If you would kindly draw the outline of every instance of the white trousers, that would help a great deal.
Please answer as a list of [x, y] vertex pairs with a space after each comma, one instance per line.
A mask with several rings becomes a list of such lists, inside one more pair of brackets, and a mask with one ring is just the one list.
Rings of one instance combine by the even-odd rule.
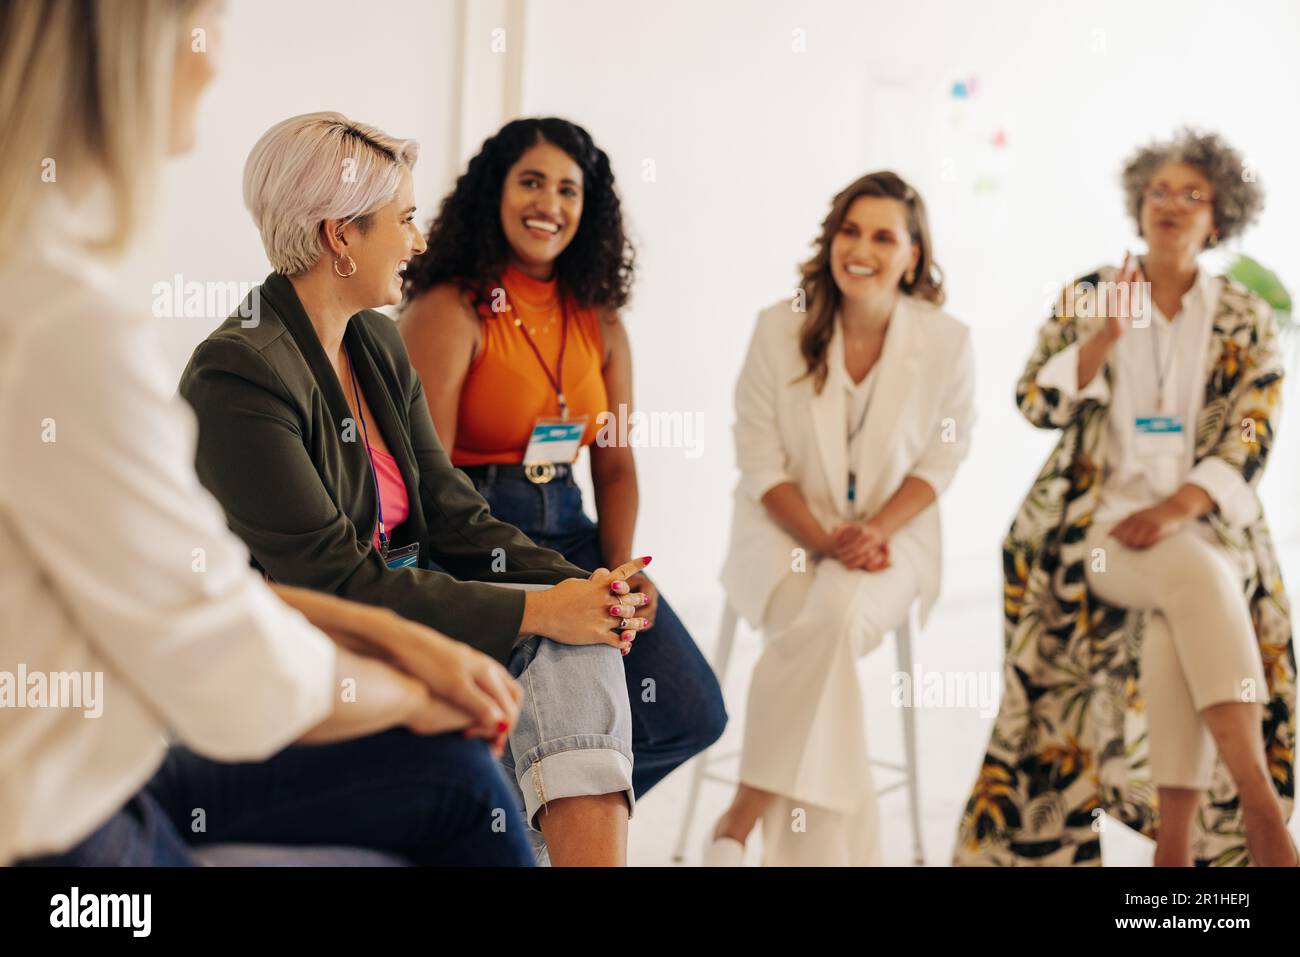
[[1214, 742], [1200, 714], [1208, 706], [1224, 702], [1265, 701], [1268, 695], [1257, 641], [1243, 589], [1243, 574], [1232, 552], [1216, 539], [1212, 529], [1200, 522], [1188, 525], [1145, 550], [1130, 549], [1108, 535], [1115, 522], [1092, 526], [1085, 541], [1089, 552], [1086, 575], [1089, 589], [1104, 601], [1123, 608], [1149, 610], [1140, 661], [1140, 687], [1147, 706], [1149, 733], [1148, 745], [1153, 781], [1158, 786], [1205, 789], [1211, 785], [1216, 753]]
[[774, 591], [763, 620], [764, 650], [755, 668], [749, 690], [740, 773], [742, 783], [777, 795], [763, 818], [764, 865], [772, 866], [859, 866], [880, 864], [879, 818], [868, 755], [857, 659], [878, 647], [886, 633], [902, 623], [920, 587], [912, 567], [902, 560], [880, 572], [851, 571], [829, 558], [801, 573], [792, 571]]

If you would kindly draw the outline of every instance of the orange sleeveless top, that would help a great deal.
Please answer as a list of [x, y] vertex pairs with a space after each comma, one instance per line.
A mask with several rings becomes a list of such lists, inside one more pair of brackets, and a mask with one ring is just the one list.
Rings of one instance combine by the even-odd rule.
[[[520, 463], [538, 417], [557, 418], [561, 413], [555, 389], [537, 354], [554, 377], [560, 352], [563, 313], [556, 281], [539, 281], [508, 265], [501, 276], [509, 307], [498, 313], [481, 307], [481, 344], [461, 391], [452, 461], [455, 466]], [[560, 380], [571, 418], [588, 417], [582, 445], [593, 443], [598, 431], [597, 415], [608, 407], [603, 374], [603, 347], [597, 312], [592, 309], [580, 310], [570, 306], [567, 312], [569, 325]], [[522, 328], [526, 328], [538, 353], [529, 344]]]

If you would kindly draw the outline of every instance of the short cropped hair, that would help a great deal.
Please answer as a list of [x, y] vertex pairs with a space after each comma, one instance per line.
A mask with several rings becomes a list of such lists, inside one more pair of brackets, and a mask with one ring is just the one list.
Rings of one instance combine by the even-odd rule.
[[1127, 210], [1141, 230], [1140, 219], [1143, 192], [1158, 169], [1167, 162], [1179, 162], [1192, 166], [1208, 179], [1214, 188], [1213, 217], [1219, 240], [1225, 241], [1239, 235], [1258, 218], [1264, 202], [1264, 193], [1254, 174], [1237, 151], [1215, 133], [1204, 133], [1185, 127], [1168, 140], [1142, 146], [1127, 162], [1121, 175]]
[[319, 112], [292, 117], [271, 127], [255, 144], [246, 162], [243, 185], [244, 201], [258, 227], [269, 260], [278, 274], [295, 275], [311, 270], [322, 254], [321, 224], [328, 219], [355, 221], [365, 229], [368, 215], [392, 200], [399, 186], [402, 167], [412, 168], [419, 152], [416, 141], [397, 139], [370, 125], [355, 122], [336, 112]]

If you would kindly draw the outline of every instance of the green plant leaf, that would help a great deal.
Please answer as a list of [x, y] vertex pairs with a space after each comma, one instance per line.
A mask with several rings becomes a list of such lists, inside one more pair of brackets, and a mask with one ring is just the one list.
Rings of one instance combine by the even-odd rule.
[[1227, 269], [1227, 274], [1251, 291], [1269, 303], [1278, 314], [1283, 325], [1289, 325], [1292, 311], [1292, 299], [1289, 292], [1277, 274], [1250, 257], [1239, 254]]

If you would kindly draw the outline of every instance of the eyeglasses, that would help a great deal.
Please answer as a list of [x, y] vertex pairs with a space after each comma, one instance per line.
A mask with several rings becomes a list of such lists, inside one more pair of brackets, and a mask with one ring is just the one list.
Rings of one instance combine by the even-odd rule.
[[1145, 199], [1159, 203], [1163, 203], [1175, 196], [1184, 208], [1193, 209], [1200, 204], [1212, 202], [1210, 198], [1194, 188], [1187, 188], [1176, 194], [1164, 186], [1148, 186], [1142, 191]]

